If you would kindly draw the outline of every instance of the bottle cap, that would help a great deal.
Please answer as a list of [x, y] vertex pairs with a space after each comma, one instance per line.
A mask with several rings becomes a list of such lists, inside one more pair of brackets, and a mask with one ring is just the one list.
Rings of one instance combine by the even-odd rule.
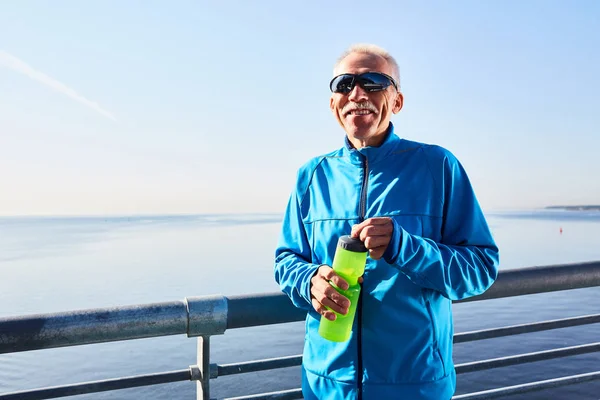
[[338, 246], [344, 249], [353, 252], [357, 252], [362, 253], [368, 251], [364, 244], [361, 240], [357, 238], [353, 238], [349, 235], [345, 235], [340, 237], [338, 241]]

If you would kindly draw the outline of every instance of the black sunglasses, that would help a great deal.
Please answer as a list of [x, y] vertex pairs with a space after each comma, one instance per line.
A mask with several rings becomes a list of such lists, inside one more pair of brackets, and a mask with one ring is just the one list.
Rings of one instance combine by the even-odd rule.
[[398, 90], [398, 85], [392, 77], [386, 74], [378, 72], [368, 72], [360, 74], [342, 74], [333, 78], [330, 83], [330, 90], [335, 93], [347, 94], [351, 92], [357, 84], [367, 92], [375, 92], [385, 90], [391, 85]]

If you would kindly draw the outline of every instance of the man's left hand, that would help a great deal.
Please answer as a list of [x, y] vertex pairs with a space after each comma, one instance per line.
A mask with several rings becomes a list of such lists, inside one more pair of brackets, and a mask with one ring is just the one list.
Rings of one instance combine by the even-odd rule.
[[373, 217], [375, 218], [370, 218], [352, 227], [351, 236], [355, 238], [359, 238], [365, 245], [365, 246], [369, 251], [371, 258], [376, 260], [381, 258], [385, 252], [390, 242], [394, 227], [391, 218], [387, 217]]

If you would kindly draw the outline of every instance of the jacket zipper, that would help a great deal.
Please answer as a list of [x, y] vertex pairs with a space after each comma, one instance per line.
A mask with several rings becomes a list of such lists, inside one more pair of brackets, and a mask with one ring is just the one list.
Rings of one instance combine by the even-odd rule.
[[369, 172], [368, 159], [364, 155], [363, 170], [363, 182], [361, 190], [360, 207], [359, 212], [359, 216], [360, 222], [364, 222], [366, 211], [366, 200], [367, 196], [368, 176]]
[[[362, 307], [363, 291], [361, 290], [357, 307], [358, 314], [357, 319], [357, 351], [358, 355], [357, 370], [357, 388], [358, 392], [357, 399], [362, 400], [362, 384], [363, 374], [362, 351]], [[366, 206], [367, 192], [369, 169], [367, 156], [363, 156], [364, 161], [363, 164], [363, 182], [361, 190], [361, 194], [359, 208], [359, 218], [360, 222], [364, 221], [366, 214]]]

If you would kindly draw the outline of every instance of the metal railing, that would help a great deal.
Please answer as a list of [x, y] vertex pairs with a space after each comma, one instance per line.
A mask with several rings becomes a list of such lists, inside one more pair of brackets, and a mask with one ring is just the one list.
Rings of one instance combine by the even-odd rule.
[[[190, 297], [179, 301], [24, 316], [0, 318], [0, 354], [79, 345], [183, 334], [198, 338], [197, 364], [180, 370], [29, 390], [0, 394], [0, 400], [18, 399], [23, 400], [46, 399], [182, 381], [196, 381], [198, 400], [210, 399], [210, 380], [222, 376], [275, 369], [301, 365], [301, 355], [221, 365], [210, 363], [210, 336], [223, 334], [226, 330], [256, 326], [291, 322], [304, 320], [306, 313], [294, 307], [286, 296], [280, 293], [269, 293], [226, 297], [220, 296]], [[528, 268], [501, 271], [495, 284], [484, 294], [460, 302], [473, 301], [600, 286], [600, 261]], [[600, 342], [459, 364], [454, 367], [459, 374], [600, 351]], [[600, 314], [589, 315], [461, 333], [454, 335], [454, 343], [459, 343], [596, 323], [600, 322]], [[491, 399], [600, 379], [600, 371], [455, 396], [455, 400], [474, 400]], [[301, 389], [289, 390], [231, 398], [227, 400], [257, 399], [302, 399]]]

